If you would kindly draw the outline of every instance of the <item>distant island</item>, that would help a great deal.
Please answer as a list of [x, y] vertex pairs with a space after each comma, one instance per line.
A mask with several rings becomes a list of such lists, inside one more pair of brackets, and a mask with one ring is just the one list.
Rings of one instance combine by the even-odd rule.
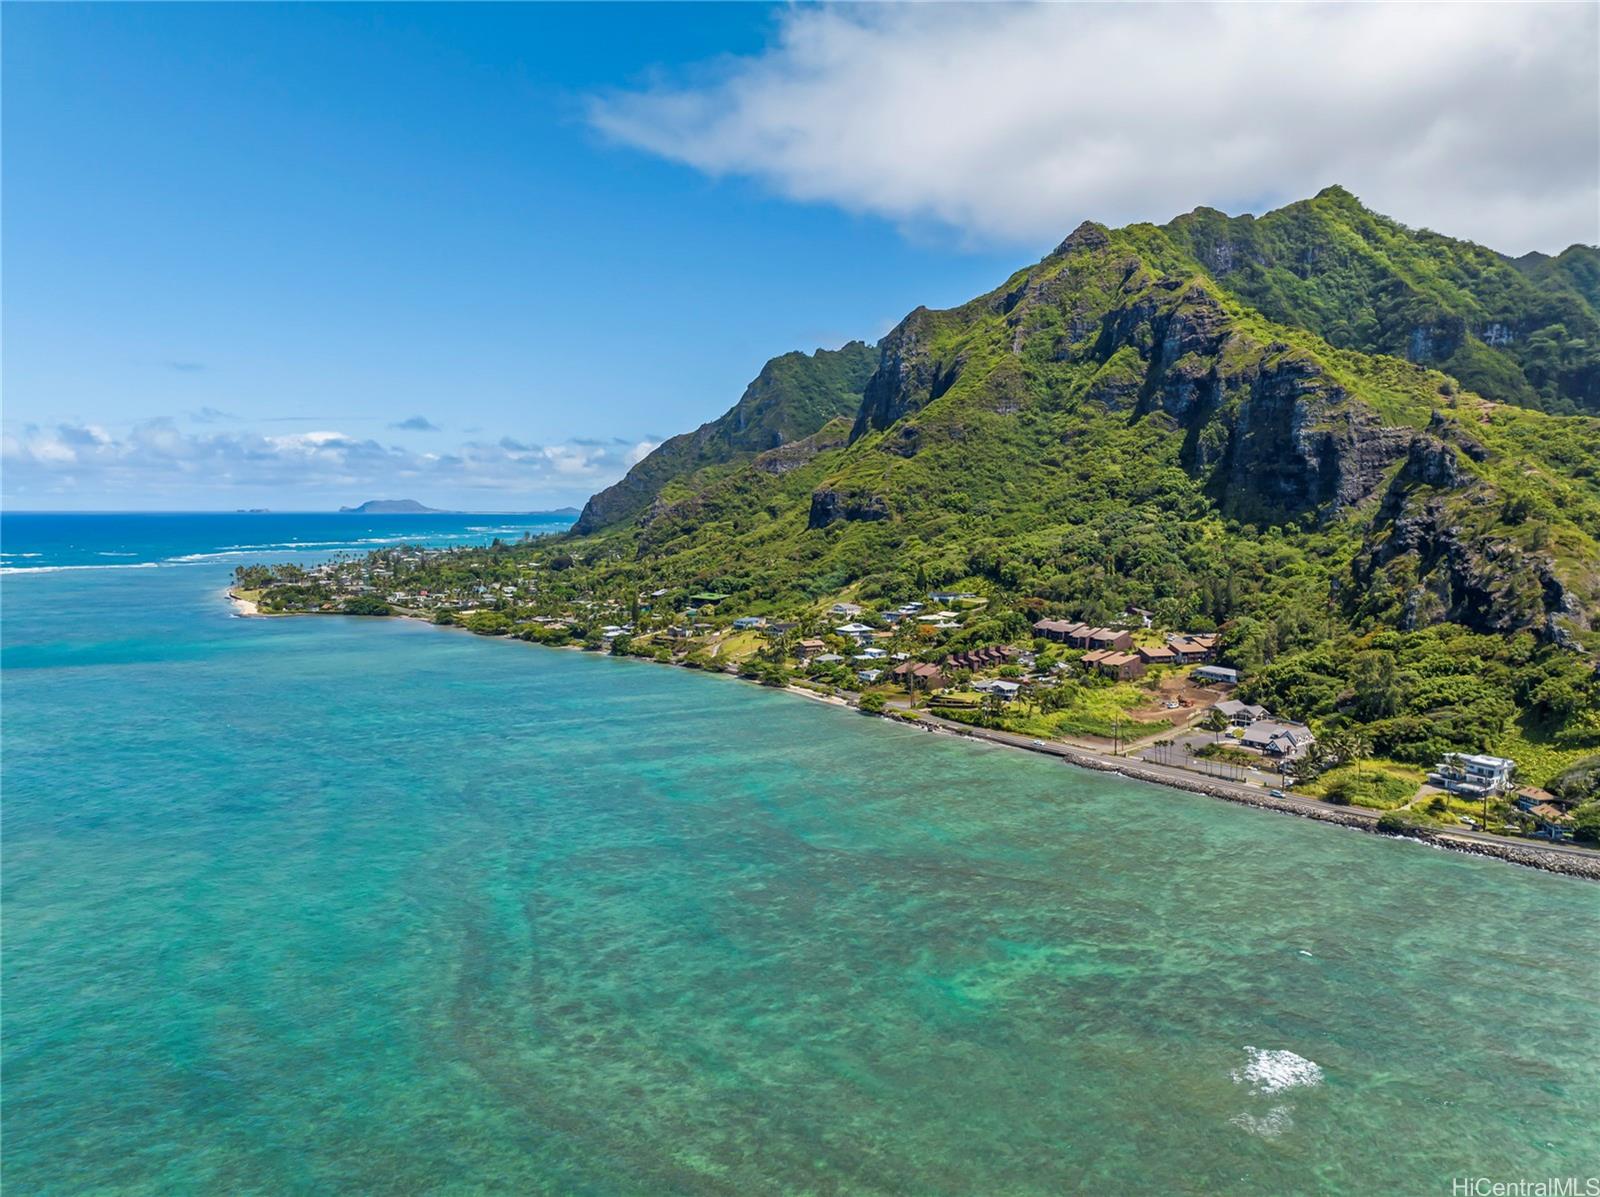
[[341, 506], [337, 513], [346, 514], [508, 514], [543, 515], [576, 518], [581, 514], [578, 508], [570, 506], [549, 510], [521, 512], [467, 512], [449, 509], [432, 508], [410, 499], [395, 500], [369, 500], [357, 506]]
[[410, 499], [399, 500], [369, 500], [355, 507], [343, 506], [339, 508], [339, 513], [367, 514], [398, 514], [447, 513], [439, 509], [432, 508]]

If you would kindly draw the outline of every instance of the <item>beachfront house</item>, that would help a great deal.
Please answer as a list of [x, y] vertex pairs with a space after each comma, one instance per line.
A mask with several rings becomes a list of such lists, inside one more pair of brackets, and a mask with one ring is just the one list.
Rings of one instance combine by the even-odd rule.
[[1280, 760], [1292, 760], [1303, 754], [1315, 740], [1309, 729], [1303, 725], [1278, 722], [1261, 717], [1246, 727], [1240, 740], [1241, 746]]
[[1455, 753], [1446, 753], [1428, 776], [1429, 782], [1451, 792], [1478, 797], [1501, 793], [1511, 788], [1515, 760], [1486, 755]]
[[990, 679], [974, 683], [971, 687], [973, 691], [984, 694], [991, 694], [1007, 702], [1014, 700], [1020, 692], [1022, 687], [1018, 682], [1005, 679]]
[[1553, 803], [1546, 802], [1521, 807], [1534, 822], [1536, 829], [1535, 834], [1556, 841], [1569, 838], [1571, 834], [1571, 816]]

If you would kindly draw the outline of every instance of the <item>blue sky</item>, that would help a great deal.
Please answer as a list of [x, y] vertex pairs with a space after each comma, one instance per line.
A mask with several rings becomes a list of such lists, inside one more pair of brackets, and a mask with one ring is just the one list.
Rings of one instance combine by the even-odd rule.
[[[1254, 211], [1340, 180], [1396, 216], [1519, 251], [1594, 239], [1593, 10], [1453, 21], [1447, 38], [1426, 19], [1263, 17], [1242, 31], [1228, 14], [1172, 20], [1162, 9], [767, 8], [755, 5], [155, 6], [10, 5], [4, 10], [4, 501], [13, 508], [317, 508], [374, 497], [413, 497], [441, 506], [520, 510], [580, 502], [657, 440], [719, 414], [772, 354], [879, 337], [913, 306], [957, 304], [1042, 254], [1082, 219], [1162, 219], [1200, 203]], [[1157, 75], [1132, 92], [1092, 77], [1067, 92], [1051, 62], [1074, 54], [1088, 76], [1136, 43], [1145, 69], [1202, 58], [1228, 78], [1206, 40], [1259, 61], [1260, 38], [1300, 64], [1275, 106], [1301, 125], [1263, 126], [1256, 90], [1196, 101], [1181, 69], [1167, 98]], [[1471, 124], [1470, 140], [1428, 124], [1438, 160], [1394, 167], [1363, 105], [1384, 111], [1383, 142], [1450, 105]], [[1360, 63], [1345, 122], [1315, 115], [1331, 98], [1298, 43], [1344, 74]], [[1481, 71], [1508, 36], [1552, 47], [1496, 87]], [[1375, 37], [1430, 44], [1427, 68], [1401, 62], [1373, 65]], [[1213, 122], [1247, 121], [1249, 137], [1206, 144], [1173, 109]]]

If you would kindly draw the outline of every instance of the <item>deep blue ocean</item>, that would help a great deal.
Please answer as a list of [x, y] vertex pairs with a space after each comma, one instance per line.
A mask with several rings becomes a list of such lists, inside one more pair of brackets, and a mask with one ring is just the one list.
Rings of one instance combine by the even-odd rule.
[[418, 540], [447, 545], [561, 526], [527, 517], [268, 515], [3, 516], [0, 588], [1, 1121], [5, 1194], [475, 1193], [1450, 1194], [1452, 1178], [1592, 1175], [1600, 1163], [1600, 886], [1242, 808], [898, 726], [732, 679], [379, 618], [238, 618], [222, 593], [233, 565]]

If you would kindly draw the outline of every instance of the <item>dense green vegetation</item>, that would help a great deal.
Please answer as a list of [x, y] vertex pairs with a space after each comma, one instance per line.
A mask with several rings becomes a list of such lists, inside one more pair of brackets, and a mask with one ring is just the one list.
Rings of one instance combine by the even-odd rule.
[[[1245, 696], [1333, 735], [1353, 735], [1396, 768], [1428, 764], [1444, 749], [1493, 750], [1518, 759], [1528, 780], [1545, 781], [1600, 751], [1600, 685], [1592, 668], [1600, 613], [1600, 418], [1552, 413], [1592, 404], [1593, 251], [1513, 262], [1482, 248], [1396, 226], [1336, 190], [1250, 222], [1199, 212], [1163, 228], [1082, 226], [1049, 256], [958, 309], [913, 312], [877, 346], [775, 360], [733, 412], [661, 448], [589, 507], [588, 534], [432, 557], [420, 567], [384, 557], [398, 590], [486, 588], [485, 610], [461, 618], [474, 631], [596, 643], [602, 622], [661, 629], [715, 591], [714, 622], [750, 614], [818, 621], [837, 598], [878, 609], [947, 589], [980, 596], [958, 629], [920, 655], [1023, 640], [1041, 614], [1107, 623], [1138, 606], [1163, 629], [1222, 632], [1222, 660], [1246, 671]], [[1107, 733], [1117, 714], [1087, 688], [1074, 707], [1009, 714], [1048, 732]], [[1463, 331], [1450, 353], [1412, 353], [1400, 334], [1459, 318]], [[1385, 806], [1384, 781], [1363, 778], [1349, 797]], [[314, 601], [289, 577], [267, 594]], [[1532, 346], [1541, 329], [1557, 348], [1553, 367]], [[1515, 325], [1516, 339], [1487, 333], [1493, 324]]]
[[1444, 369], [1474, 391], [1494, 400], [1560, 412], [1600, 410], [1600, 249], [1575, 245], [1556, 258], [1534, 253], [1514, 260], [1481, 246], [1406, 227], [1364, 209], [1352, 194], [1338, 187], [1256, 219], [1200, 209], [1165, 226], [1168, 233], [1184, 242], [1217, 283], [1272, 319], [1314, 331], [1336, 346], [1399, 356]]
[[634, 466], [623, 480], [590, 498], [578, 520], [579, 532], [595, 531], [638, 517], [670, 484], [686, 481], [706, 470], [703, 480], [766, 451], [812, 435], [834, 418], [853, 415], [860, 403], [862, 388], [878, 363], [876, 351], [858, 340], [836, 350], [818, 350], [810, 355], [794, 352], [769, 360], [732, 409], [693, 432], [672, 437]]

